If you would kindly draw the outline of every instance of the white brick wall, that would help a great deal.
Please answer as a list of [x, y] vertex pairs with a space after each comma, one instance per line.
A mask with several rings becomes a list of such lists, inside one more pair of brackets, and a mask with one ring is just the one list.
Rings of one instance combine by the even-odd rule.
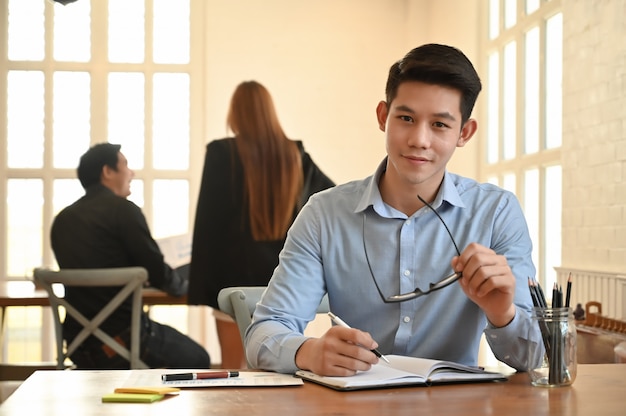
[[563, 241], [562, 264], [567, 267], [618, 272], [626, 272], [626, 0], [563, 0], [564, 43], [563, 82]]

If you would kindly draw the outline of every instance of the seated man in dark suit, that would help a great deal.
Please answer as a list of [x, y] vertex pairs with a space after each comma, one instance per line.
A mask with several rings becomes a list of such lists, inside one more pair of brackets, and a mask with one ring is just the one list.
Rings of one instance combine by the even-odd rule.
[[[188, 285], [187, 276], [173, 269], [166, 263], [158, 246], [152, 237], [145, 218], [139, 207], [127, 199], [134, 172], [128, 167], [126, 158], [120, 151], [120, 145], [101, 143], [90, 148], [81, 158], [77, 171], [79, 180], [86, 192], [84, 196], [60, 212], [54, 220], [51, 231], [51, 244], [60, 268], [106, 268], [140, 266], [148, 270], [148, 281], [150, 285], [176, 296], [186, 294]], [[210, 368], [210, 357], [206, 350], [192, 339], [173, 328], [153, 321], [143, 312], [142, 317], [140, 359], [151, 368]], [[70, 358], [81, 369], [116, 368], [129, 368], [129, 363], [92, 335]], [[65, 297], [85, 316], [92, 317], [118, 292], [118, 288], [91, 288], [67, 287]], [[102, 324], [102, 329], [125, 346], [130, 342], [130, 317], [132, 300], [130, 296], [121, 307]], [[82, 328], [75, 320], [67, 318], [63, 327], [64, 337], [69, 343]]]

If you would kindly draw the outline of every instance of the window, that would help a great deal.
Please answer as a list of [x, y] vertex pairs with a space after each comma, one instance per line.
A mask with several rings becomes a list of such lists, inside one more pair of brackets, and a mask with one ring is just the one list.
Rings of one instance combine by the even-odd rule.
[[551, 288], [556, 280], [555, 266], [559, 266], [561, 259], [561, 171], [560, 158], [562, 111], [562, 15], [560, 11], [560, 0], [487, 0], [488, 23], [485, 45], [486, 91], [486, 139], [480, 166], [481, 178], [513, 192], [518, 196], [527, 219], [533, 244], [533, 260], [537, 268], [537, 278], [544, 287]]
[[[202, 30], [190, 30], [202, 17], [203, 0], [80, 0], [64, 6], [48, 0], [7, 0], [2, 3], [0, 13], [7, 25], [0, 25], [0, 50], [7, 50], [0, 58], [0, 125], [7, 125], [0, 134], [0, 170], [5, 172], [0, 189], [4, 215], [0, 219], [2, 241], [0, 253], [1, 277], [7, 280], [24, 280], [32, 275], [33, 267], [57, 267], [48, 237], [52, 221], [57, 212], [84, 194], [75, 173], [80, 155], [95, 143], [106, 141], [119, 144], [136, 174], [130, 199], [142, 208], [155, 238], [190, 232], [190, 191], [197, 188], [195, 175], [190, 169], [191, 143], [202, 143], [202, 132], [191, 124], [191, 113], [202, 104], [202, 88], [194, 88], [194, 83], [202, 84]], [[19, 357], [10, 357], [7, 361], [26, 361]]]

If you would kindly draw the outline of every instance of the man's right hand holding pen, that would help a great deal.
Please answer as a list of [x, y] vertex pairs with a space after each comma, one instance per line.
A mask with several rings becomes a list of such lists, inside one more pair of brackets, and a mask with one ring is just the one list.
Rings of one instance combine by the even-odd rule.
[[336, 325], [331, 328], [320, 338], [310, 338], [301, 345], [295, 356], [296, 365], [301, 369], [308, 370], [320, 375], [333, 376], [353, 376], [358, 371], [368, 371], [372, 365], [378, 363], [379, 359], [372, 350], [378, 348], [378, 345], [369, 333], [352, 328], [347, 328]]

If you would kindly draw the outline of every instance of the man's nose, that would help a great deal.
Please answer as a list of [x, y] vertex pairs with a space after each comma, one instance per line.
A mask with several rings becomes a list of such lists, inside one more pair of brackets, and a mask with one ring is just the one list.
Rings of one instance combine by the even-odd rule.
[[410, 133], [409, 142], [410, 146], [426, 148], [430, 146], [431, 138], [431, 132], [426, 123], [419, 123], [414, 126]]

